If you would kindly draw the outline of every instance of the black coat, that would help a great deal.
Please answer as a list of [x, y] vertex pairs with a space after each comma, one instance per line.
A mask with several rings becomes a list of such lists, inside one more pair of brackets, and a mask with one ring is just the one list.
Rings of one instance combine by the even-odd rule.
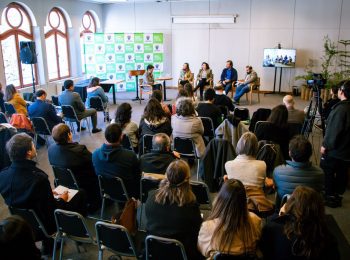
[[215, 129], [219, 126], [222, 120], [221, 117], [221, 111], [216, 105], [209, 103], [199, 103], [196, 109], [199, 117], [208, 117], [212, 120], [214, 128]]
[[9, 128], [3, 125], [0, 125], [0, 170], [4, 168], [9, 166], [11, 163], [10, 159], [6, 150], [6, 144], [9, 139], [16, 133], [16, 129], [14, 128]]
[[172, 152], [166, 152], [152, 151], [151, 153], [147, 153], [141, 156], [140, 161], [141, 172], [150, 173], [165, 174], [167, 168], [172, 161], [176, 160], [176, 158], [173, 154]]

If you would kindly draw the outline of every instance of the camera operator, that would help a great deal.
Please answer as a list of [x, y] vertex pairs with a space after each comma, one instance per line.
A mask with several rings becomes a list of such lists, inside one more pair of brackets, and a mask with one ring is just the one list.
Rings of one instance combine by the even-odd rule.
[[338, 97], [338, 90], [340, 86], [333, 86], [331, 89], [331, 98], [327, 100], [324, 104], [323, 109], [323, 116], [326, 121], [334, 105], [338, 103], [341, 100]]
[[350, 83], [350, 79], [341, 83], [340, 87], [337, 94], [340, 102], [333, 106], [327, 121], [327, 126], [322, 146], [320, 151], [322, 155], [320, 166], [325, 171], [325, 190], [326, 200], [325, 204], [330, 207], [341, 207], [342, 195], [345, 191], [347, 183], [347, 173], [350, 161]]

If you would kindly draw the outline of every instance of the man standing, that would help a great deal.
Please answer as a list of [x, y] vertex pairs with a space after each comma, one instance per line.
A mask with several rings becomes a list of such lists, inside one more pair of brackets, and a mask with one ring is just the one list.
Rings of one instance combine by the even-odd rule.
[[[64, 83], [64, 87], [65, 91], [63, 91], [59, 97], [59, 101], [61, 105], [68, 105], [72, 106], [76, 113], [79, 120], [80, 120], [89, 116], [91, 116], [92, 125], [93, 125], [92, 133], [96, 133], [101, 131], [101, 129], [97, 128], [97, 115], [96, 110], [92, 108], [86, 109], [84, 104], [79, 94], [75, 92], [73, 92], [74, 88], [74, 85], [72, 80], [66, 80]], [[79, 131], [79, 124], [78, 127], [77, 131]], [[85, 130], [83, 127], [80, 129]]]
[[294, 107], [295, 102], [294, 101], [293, 96], [289, 95], [285, 95], [283, 99], [283, 102], [286, 107], [288, 111], [288, 123], [294, 123], [303, 124], [305, 118], [305, 114], [304, 111], [296, 109]]
[[226, 96], [230, 91], [232, 91], [232, 83], [233, 81], [237, 81], [237, 73], [236, 69], [233, 68], [233, 64], [231, 60], [227, 60], [226, 64], [226, 68], [222, 70], [221, 77], [219, 83], [221, 83], [225, 89]]
[[250, 65], [247, 65], [246, 68], [246, 73], [247, 73], [245, 78], [244, 81], [240, 82], [237, 83], [237, 86], [234, 98], [234, 102], [238, 104], [240, 99], [244, 94], [249, 92], [250, 90], [250, 85], [256, 83], [258, 79], [257, 74]]
[[41, 117], [45, 119], [50, 130], [51, 131], [54, 126], [60, 123], [62, 123], [62, 118], [58, 116], [55, 109], [53, 105], [46, 102], [47, 93], [42, 89], [38, 89], [35, 93], [36, 101], [29, 106], [28, 109], [28, 113], [30, 118], [37, 117]]
[[350, 93], [350, 81], [348, 80], [342, 83], [338, 91], [338, 96], [340, 100], [333, 108], [327, 120], [327, 126], [322, 146], [320, 151], [322, 155], [320, 166], [325, 171], [325, 185], [326, 205], [330, 207], [341, 207], [342, 195], [345, 191], [347, 183], [347, 175], [350, 159], [350, 99], [349, 101]]

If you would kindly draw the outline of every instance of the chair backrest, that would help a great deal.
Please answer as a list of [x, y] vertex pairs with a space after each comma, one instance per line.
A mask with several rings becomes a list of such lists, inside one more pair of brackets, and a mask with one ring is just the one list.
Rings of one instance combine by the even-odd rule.
[[260, 85], [260, 77], [257, 77], [256, 81], [251, 85], [252, 89], [255, 90], [259, 89]]
[[0, 123], [8, 123], [8, 121], [5, 114], [2, 112], [0, 112]]
[[152, 259], [157, 260], [162, 259], [173, 260], [187, 260], [187, 256], [183, 245], [180, 241], [174, 239], [170, 239], [157, 236], [150, 235], [148, 236], [147, 236], [145, 240], [146, 248], [146, 260], [150, 260]]
[[34, 100], [34, 94], [32, 93], [23, 93], [23, 98], [26, 102], [27, 101], [33, 102]]
[[256, 260], [257, 258], [258, 257], [254, 254], [235, 255], [226, 254], [219, 252], [217, 252], [214, 256], [214, 260]]
[[39, 241], [44, 239], [45, 237], [49, 238], [50, 236], [46, 230], [42, 222], [39, 218], [35, 211], [32, 209], [25, 209], [17, 208], [10, 206], [9, 207], [9, 211], [10, 211], [12, 215], [18, 215], [22, 217], [23, 219], [27, 221], [32, 228], [35, 236], [35, 241]]
[[134, 149], [132, 145], [131, 141], [128, 135], [126, 134], [124, 134], [122, 139], [122, 143], [121, 141], [123, 148], [133, 151], [134, 151]]
[[281, 200], [280, 207], [278, 208], [281, 208], [288, 200], [291, 196], [291, 194], [284, 194]]
[[227, 106], [219, 105], [216, 106], [220, 109], [222, 116], [223, 114], [225, 119], [229, 114], [229, 110]]
[[55, 186], [61, 185], [71, 189], [79, 189], [79, 186], [74, 174], [70, 169], [56, 166], [52, 165], [53, 170], [55, 178], [54, 182], [55, 184]]
[[101, 250], [105, 247], [118, 255], [127, 256], [138, 256], [131, 236], [126, 228], [120, 225], [112, 224], [100, 221], [95, 223], [96, 237], [99, 250]]
[[51, 98], [53, 105], [58, 106], [60, 106], [59, 100], [58, 96], [53, 95], [52, 97], [51, 95]]
[[15, 107], [10, 103], [8, 102], [4, 102], [5, 110], [6, 113], [9, 117], [16, 113]]
[[75, 111], [73, 107], [70, 105], [62, 105], [62, 112], [64, 116], [64, 120], [67, 121], [75, 122], [79, 121]]
[[254, 131], [255, 135], [257, 133], [259, 128], [265, 126], [263, 125], [267, 125], [271, 124], [271, 122], [265, 121], [257, 121], [255, 125]]
[[290, 138], [295, 137], [293, 136], [298, 135], [302, 134], [302, 127], [303, 125], [299, 123], [288, 123], [288, 129]]
[[215, 131], [213, 122], [211, 118], [207, 117], [200, 117], [201, 120], [204, 128], [204, 132], [203, 136], [206, 136], [212, 138], [215, 136]]
[[56, 209], [54, 213], [57, 229], [58, 232], [65, 233], [66, 236], [78, 241], [80, 240], [78, 239], [86, 239], [90, 238], [93, 243], [93, 239], [82, 215], [76, 212], [69, 211], [58, 209]]
[[193, 141], [191, 138], [187, 138], [175, 137], [173, 141], [174, 149], [176, 151], [182, 155], [180, 156], [192, 158], [197, 158], [197, 156], [195, 146]]
[[207, 185], [205, 183], [201, 182], [191, 181], [190, 183], [192, 190], [193, 193], [195, 194], [197, 202], [198, 203], [202, 205], [208, 205], [210, 208], [211, 206], [211, 201], [209, 193], [209, 189]]
[[98, 111], [104, 111], [103, 103], [101, 97], [97, 96], [93, 96], [95, 97], [90, 97], [89, 100], [90, 108], [93, 108], [97, 110]]
[[253, 132], [255, 129], [256, 122], [261, 121], [266, 121], [270, 115], [271, 113], [271, 109], [267, 108], [259, 108], [254, 112], [250, 121], [249, 130], [249, 131]]
[[233, 116], [234, 115], [236, 117], [240, 118], [241, 121], [249, 120], [250, 118], [249, 109], [247, 108], [240, 108], [236, 107], [234, 110]]
[[143, 134], [143, 154], [151, 152], [152, 148], [152, 145], [153, 135], [149, 134], [145, 134], [144, 136]]
[[36, 134], [49, 135], [51, 135], [51, 132], [47, 124], [46, 120], [42, 117], [32, 117], [31, 120], [33, 124], [34, 129]]
[[140, 199], [141, 203], [145, 203], [147, 201], [148, 195], [151, 190], [155, 190], [158, 189], [160, 182], [160, 180], [147, 178], [142, 177], [140, 181]]
[[101, 196], [110, 199], [114, 201], [125, 202], [129, 199], [129, 196], [126, 189], [122, 179], [118, 177], [112, 176], [105, 176], [99, 175], [98, 178]]

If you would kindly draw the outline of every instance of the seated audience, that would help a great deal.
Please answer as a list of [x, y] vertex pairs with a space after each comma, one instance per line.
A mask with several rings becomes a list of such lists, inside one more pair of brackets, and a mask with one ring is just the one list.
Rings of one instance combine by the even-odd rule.
[[198, 99], [195, 95], [194, 97], [193, 87], [191, 83], [186, 83], [184, 86], [184, 90], [186, 91], [187, 95], [187, 97], [191, 98], [193, 103], [196, 108], [197, 106], [199, 102], [198, 103]]
[[[177, 97], [176, 98], [172, 105], [172, 115], [175, 115], [176, 113], [176, 101], [180, 98], [185, 97], [189, 97], [188, 93], [184, 88], [180, 88], [178, 91]], [[191, 84], [191, 88], [192, 90], [192, 86]]]
[[[80, 120], [89, 116], [91, 117], [92, 124], [93, 126], [92, 133], [96, 133], [101, 131], [101, 129], [97, 128], [97, 114], [95, 109], [91, 108], [86, 109], [84, 104], [79, 94], [75, 92], [73, 92], [74, 90], [74, 85], [72, 80], [66, 80], [64, 83], [65, 92], [64, 90], [59, 97], [59, 101], [61, 105], [68, 105], [72, 106], [79, 120]], [[76, 131], [79, 131], [79, 126], [77, 122], [78, 130]], [[82, 130], [85, 130], [85, 127], [82, 127]]]
[[28, 109], [28, 113], [30, 118], [36, 117], [40, 117], [44, 118], [51, 132], [54, 126], [60, 123], [62, 123], [62, 117], [58, 116], [54, 106], [46, 101], [47, 94], [45, 90], [41, 89], [38, 89], [35, 93], [36, 101], [29, 106]]
[[122, 129], [124, 135], [128, 135], [134, 149], [134, 151], [138, 151], [138, 124], [133, 121], [131, 121], [132, 108], [130, 104], [128, 103], [123, 103], [118, 106], [118, 107], [115, 114], [115, 119], [112, 119], [111, 123], [115, 123], [119, 125]]
[[6, 86], [5, 91], [4, 100], [9, 103], [13, 105], [16, 111], [16, 113], [25, 115], [26, 116], [28, 115], [26, 103], [24, 99], [22, 97], [17, 91], [13, 84], [11, 84]]
[[219, 106], [223, 106], [227, 107], [229, 111], [233, 112], [235, 108], [231, 99], [223, 93], [224, 88], [223, 87], [222, 85], [219, 85], [214, 87], [215, 93], [216, 93], [214, 101], [214, 105]]
[[214, 105], [215, 93], [215, 91], [211, 88], [210, 88], [204, 93], [204, 98], [206, 102], [203, 102], [199, 103], [196, 109], [199, 117], [208, 117], [212, 120], [214, 128], [215, 129], [219, 126], [222, 120], [221, 115], [221, 111], [218, 107]]
[[173, 138], [177, 137], [188, 138], [192, 138], [194, 142], [196, 147], [196, 151], [199, 157], [203, 155], [205, 151], [205, 144], [202, 136], [204, 132], [204, 128], [201, 119], [196, 116], [195, 110], [191, 99], [187, 98], [179, 98], [176, 103], [176, 115], [173, 115], [172, 118], [171, 123], [173, 131]]
[[[57, 230], [54, 218], [54, 210], [58, 208], [80, 212], [85, 215], [85, 193], [80, 191], [73, 197], [71, 201], [67, 203], [68, 197], [68, 192], [60, 195], [55, 194], [59, 199], [54, 199], [54, 194], [51, 187], [48, 176], [45, 172], [36, 167], [36, 162], [32, 160], [36, 157], [36, 150], [31, 137], [24, 133], [20, 133], [13, 136], [6, 144], [6, 148], [12, 163], [9, 167], [3, 170], [0, 174], [0, 192], [6, 203], [9, 206], [26, 209], [33, 209], [39, 217], [49, 234], [53, 234]], [[44, 238], [43, 243], [43, 255], [52, 254], [53, 239]]]
[[[340, 100], [338, 97], [338, 92], [339, 86], [333, 86], [331, 90], [331, 98], [326, 101], [323, 106], [323, 111], [322, 115], [326, 121], [334, 105], [338, 103]], [[342, 86], [344, 82], [342, 81], [340, 85], [341, 86]]]
[[152, 151], [141, 156], [140, 161], [141, 171], [147, 173], [151, 173], [164, 174], [167, 168], [171, 162], [181, 157], [179, 155], [176, 151], [171, 152], [171, 142], [170, 137], [163, 133], [159, 133], [154, 135], [152, 141]]
[[162, 85], [158, 83], [155, 83], [154, 77], [153, 74], [154, 66], [152, 64], [148, 64], [150, 65], [147, 65], [146, 72], [143, 74], [142, 79], [143, 79], [142, 86], [147, 86], [152, 87], [152, 90], [161, 90]]
[[1, 112], [5, 113], [4, 98], [4, 94], [2, 89], [2, 85], [0, 82], [0, 108]]
[[92, 162], [92, 155], [86, 146], [73, 141], [73, 136], [68, 126], [62, 123], [55, 126], [52, 131], [52, 136], [55, 142], [55, 143], [49, 146], [48, 153], [49, 163], [54, 166], [65, 168], [72, 170], [80, 188], [85, 190], [87, 193], [89, 206], [88, 210], [91, 212], [95, 211], [100, 205], [101, 201], [97, 177], [96, 176]]
[[312, 146], [310, 142], [302, 136], [298, 135], [291, 140], [289, 144], [289, 153], [292, 160], [287, 160], [285, 165], [281, 165], [275, 168], [273, 173], [274, 183], [277, 191], [276, 202], [276, 207], [279, 207], [282, 197], [286, 194], [292, 194], [295, 188], [300, 185], [303, 186], [307, 186], [313, 188], [319, 192], [323, 191], [324, 185], [324, 180], [325, 176], [323, 170], [317, 166], [313, 166], [310, 160], [312, 153]]
[[196, 248], [198, 233], [202, 221], [199, 208], [199, 204], [197, 204], [195, 195], [193, 193], [189, 182], [190, 178], [190, 169], [187, 163], [182, 160], [176, 160], [170, 164], [166, 171], [166, 178], [161, 181], [158, 190], [150, 191], [145, 207], [145, 211], [147, 220], [146, 229], [148, 234], [153, 235], [176, 239], [180, 241], [184, 245], [188, 259], [199, 259], [199, 253]]
[[100, 85], [100, 79], [97, 77], [93, 77], [90, 82], [87, 89], [87, 94], [86, 105], [89, 109], [90, 105], [90, 101], [89, 103], [91, 97], [100, 97], [102, 101], [104, 109], [105, 108], [107, 108], [108, 104], [108, 97], [105, 93], [103, 89]]
[[290, 137], [289, 136], [288, 124], [287, 123], [288, 117], [288, 113], [287, 108], [283, 105], [278, 105], [272, 109], [271, 113], [267, 120], [268, 124], [263, 124], [256, 128], [255, 133], [259, 141], [262, 140], [267, 140], [279, 144], [283, 157], [285, 160], [289, 158], [288, 149], [288, 145]]
[[289, 95], [285, 95], [283, 99], [283, 102], [286, 107], [288, 111], [288, 123], [294, 123], [303, 124], [305, 118], [305, 114], [304, 111], [296, 109], [294, 107], [295, 102], [294, 101], [293, 96]]
[[38, 260], [42, 259], [41, 254], [35, 243], [33, 231], [30, 225], [24, 219], [17, 215], [13, 215], [4, 219], [0, 223], [0, 250], [2, 259], [13, 259], [18, 260], [23, 259]]
[[251, 84], [255, 84], [257, 82], [258, 78], [257, 73], [253, 70], [252, 66], [247, 65], [246, 68], [246, 76], [244, 80], [238, 82], [237, 84], [236, 91], [234, 97], [234, 102], [238, 104], [241, 97], [246, 93], [250, 92], [250, 88]]
[[203, 98], [204, 87], [211, 84], [210, 82], [213, 80], [213, 75], [208, 63], [204, 62], [203, 62], [198, 74], [197, 77], [198, 82], [197, 85], [193, 91], [196, 92], [199, 87], [200, 91], [200, 99], [202, 102]]
[[198, 241], [198, 248], [202, 254], [204, 256], [208, 259], [213, 259], [213, 255], [218, 251], [235, 255], [256, 255], [257, 244], [261, 236], [261, 219], [253, 213], [249, 212], [247, 208], [245, 188], [242, 183], [238, 180], [231, 179], [226, 181], [219, 192], [214, 202], [212, 211], [207, 220], [203, 223], [199, 232]]
[[219, 83], [224, 87], [226, 96], [231, 90], [232, 92], [232, 83], [235, 81], [237, 81], [237, 77], [238, 77], [236, 69], [233, 68], [233, 64], [232, 60], [227, 60], [225, 69], [222, 71]]
[[180, 71], [179, 84], [179, 85], [183, 86], [188, 83], [191, 83], [193, 80], [193, 76], [188, 63], [184, 63], [183, 66], [182, 70]]
[[161, 91], [159, 90], [154, 90], [151, 96], [151, 98], [157, 99], [160, 104], [161, 104], [162, 108], [167, 116], [170, 118], [171, 117], [171, 113], [168, 106], [163, 101], [163, 96]]
[[336, 239], [331, 233], [327, 226], [324, 203], [321, 194], [308, 187], [297, 186], [292, 195], [287, 202], [281, 215], [273, 218], [264, 226], [261, 240], [260, 247], [265, 259], [273, 260], [286, 259], [311, 259], [340, 260], [340, 255]]
[[126, 189], [130, 197], [139, 198], [139, 187], [141, 175], [139, 164], [136, 154], [132, 151], [122, 148], [121, 141], [123, 136], [121, 127], [117, 124], [110, 124], [105, 131], [105, 138], [106, 140], [104, 144], [93, 152], [92, 159], [96, 174], [101, 175], [105, 177], [118, 177], [122, 179], [124, 183]]

